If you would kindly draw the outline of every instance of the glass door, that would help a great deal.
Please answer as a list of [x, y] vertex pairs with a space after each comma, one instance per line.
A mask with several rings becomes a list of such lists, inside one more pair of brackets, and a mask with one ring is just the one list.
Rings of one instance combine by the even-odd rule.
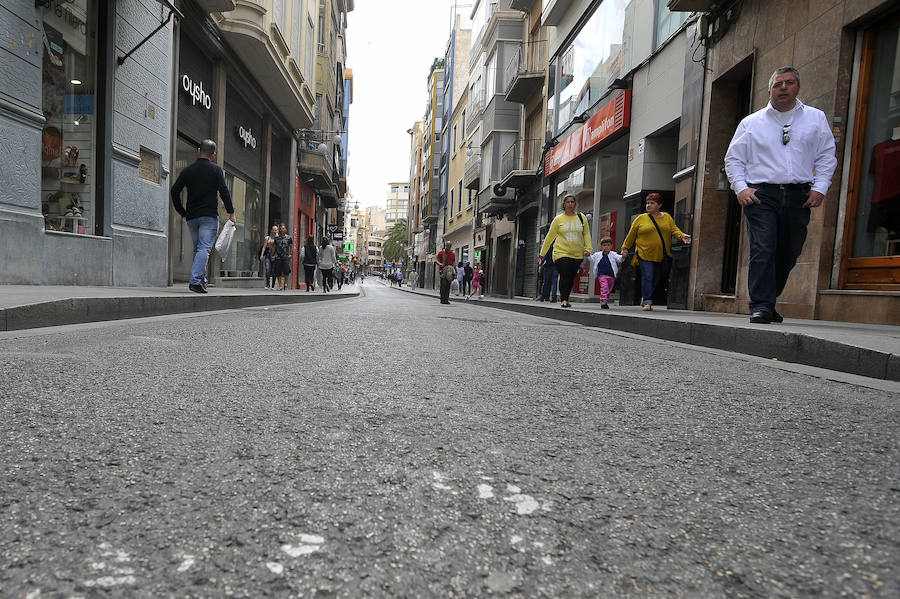
[[864, 32], [862, 53], [859, 71], [859, 85], [851, 162], [851, 190], [848, 196], [844, 243], [845, 255], [842, 263], [840, 287], [892, 290], [900, 289], [900, 42], [900, 12], [885, 22]]

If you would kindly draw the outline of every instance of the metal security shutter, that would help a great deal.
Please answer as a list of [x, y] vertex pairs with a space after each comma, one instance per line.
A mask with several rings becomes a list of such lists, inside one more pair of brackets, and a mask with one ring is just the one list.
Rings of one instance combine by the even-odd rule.
[[536, 223], [535, 212], [531, 212], [526, 215], [519, 216], [521, 227], [519, 233], [519, 239], [526, 241], [525, 250], [523, 294], [526, 297], [533, 298], [537, 296], [537, 262], [539, 247], [539, 240], [537, 240]]

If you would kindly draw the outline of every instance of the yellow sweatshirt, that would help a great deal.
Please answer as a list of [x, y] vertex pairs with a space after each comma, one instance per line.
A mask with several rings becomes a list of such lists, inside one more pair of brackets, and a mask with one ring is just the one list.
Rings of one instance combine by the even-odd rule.
[[665, 212], [661, 212], [659, 217], [655, 219], [665, 242], [665, 253], [663, 249], [660, 236], [650, 217], [647, 213], [640, 214], [633, 222], [630, 230], [622, 244], [623, 249], [631, 250], [632, 245], [636, 245], [636, 251], [632, 261], [632, 265], [637, 265], [637, 256], [646, 261], [661, 262], [666, 255], [671, 255], [671, 241], [673, 235], [679, 239], [683, 238], [685, 234], [676, 226], [673, 218]]
[[554, 218], [539, 253], [541, 257], [545, 256], [551, 245], [555, 241], [552, 259], [555, 260], [562, 257], [575, 258], [580, 260], [584, 258], [584, 250], [592, 253], [591, 239], [589, 227], [583, 226], [588, 224], [587, 219], [583, 214], [577, 213], [571, 217], [562, 212]]

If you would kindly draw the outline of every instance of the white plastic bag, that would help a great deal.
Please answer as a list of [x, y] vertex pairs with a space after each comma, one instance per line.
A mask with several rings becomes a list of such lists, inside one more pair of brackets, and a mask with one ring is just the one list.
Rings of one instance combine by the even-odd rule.
[[460, 293], [459, 283], [457, 279], [454, 279], [451, 283], [451, 287], [450, 292], [453, 294], [458, 296]]
[[223, 261], [224, 261], [231, 244], [236, 228], [234, 223], [229, 218], [225, 223], [215, 243], [215, 248]]

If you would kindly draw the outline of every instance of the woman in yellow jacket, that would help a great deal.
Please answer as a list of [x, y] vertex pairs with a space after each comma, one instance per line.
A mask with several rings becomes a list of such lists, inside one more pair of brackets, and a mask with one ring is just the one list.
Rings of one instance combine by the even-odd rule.
[[640, 264], [643, 311], [652, 310], [652, 297], [662, 271], [663, 260], [671, 254], [671, 242], [673, 235], [687, 244], [691, 244], [691, 237], [680, 230], [670, 215], [661, 211], [661, 196], [657, 193], [651, 193], [646, 198], [646, 213], [639, 215], [634, 221], [622, 245], [622, 256], [626, 258], [632, 246], [636, 245], [632, 265]]
[[561, 302], [560, 306], [564, 308], [571, 307], [569, 297], [573, 287], [575, 277], [585, 256], [589, 256], [592, 252], [590, 231], [584, 215], [576, 212], [576, 198], [572, 195], [566, 195], [563, 201], [564, 212], [556, 216], [551, 223], [548, 233], [540, 250], [539, 263], [543, 262], [544, 258], [552, 243], [554, 246], [552, 258], [559, 274], [559, 290]]

